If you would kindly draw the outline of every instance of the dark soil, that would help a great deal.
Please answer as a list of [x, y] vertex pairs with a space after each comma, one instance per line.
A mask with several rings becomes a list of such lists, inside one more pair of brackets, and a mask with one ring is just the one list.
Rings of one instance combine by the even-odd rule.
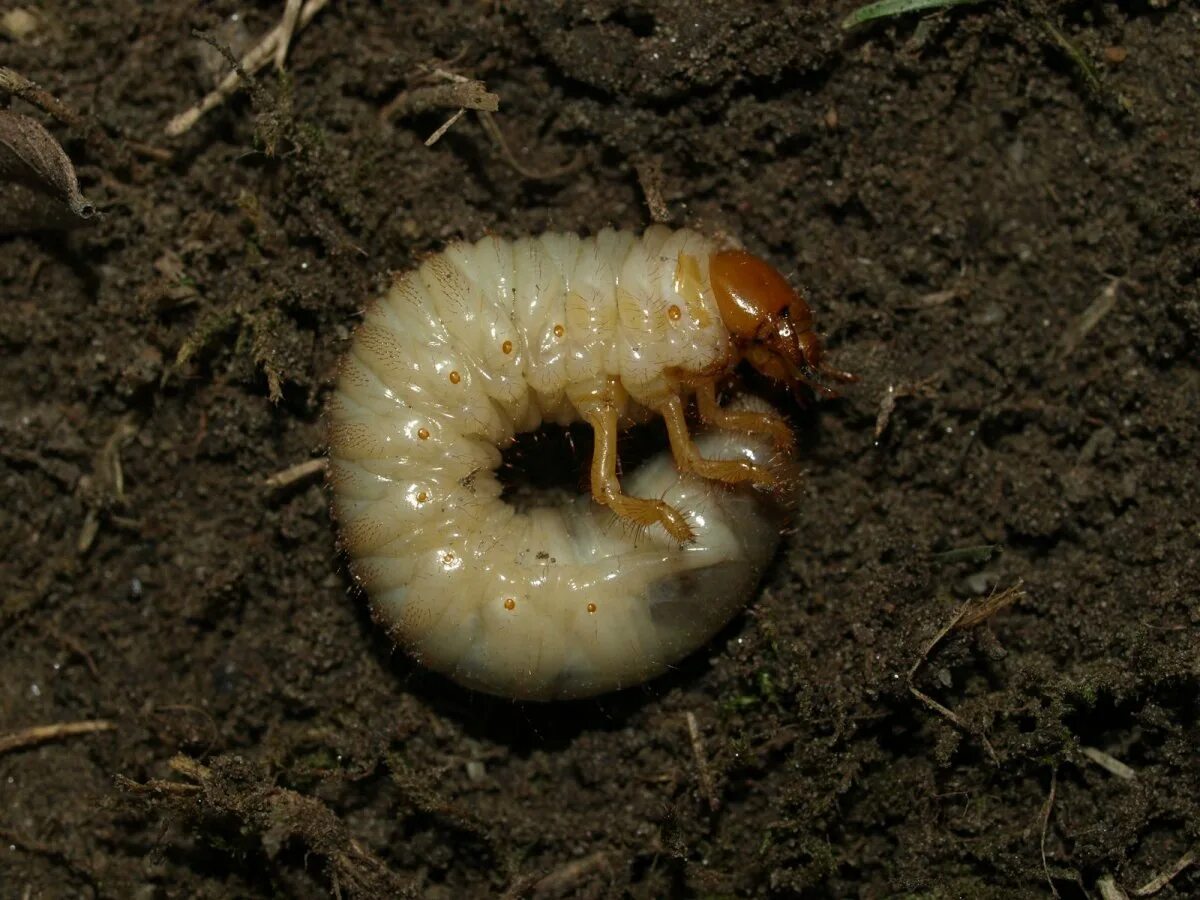
[[[0, 572], [0, 738], [39, 725], [104, 719], [115, 727], [0, 754], [0, 896], [13, 897], [635, 896], [1098, 897], [1105, 883], [1130, 891], [1173, 869], [1200, 840], [1200, 365], [1200, 99], [1196, 6], [1182, 2], [992, 2], [842, 32], [839, 22], [858, 3], [666, 2], [332, 3], [295, 39], [284, 78], [270, 69], [176, 140], [162, 130], [225, 70], [193, 27], [240, 51], [278, 21], [283, 3], [27, 3], [41, 18], [32, 35], [0, 39], [0, 59], [86, 117], [70, 126], [17, 99], [11, 108], [40, 118], [62, 142], [104, 219], [80, 231], [0, 238]], [[266, 477], [321, 454], [321, 407], [357, 312], [388, 277], [453, 238], [649, 224], [639, 173], [659, 163], [671, 222], [735, 234], [805, 286], [836, 363], [863, 376], [840, 400], [794, 410], [808, 469], [795, 528], [748, 613], [666, 679], [587, 703], [523, 706], [465, 692], [394, 653], [345, 574], [319, 479], [270, 490]], [[430, 148], [423, 143], [452, 110], [380, 119], [381, 109], [437, 66], [487, 81], [511, 160], [470, 114]], [[1200, 896], [1200, 865], [1184, 866], [1156, 897]], [[977, 607], [994, 592], [1010, 604], [987, 617]]]

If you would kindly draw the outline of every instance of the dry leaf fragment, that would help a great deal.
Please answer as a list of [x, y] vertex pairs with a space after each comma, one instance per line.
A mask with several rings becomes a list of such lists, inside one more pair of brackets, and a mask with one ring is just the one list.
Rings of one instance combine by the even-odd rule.
[[0, 233], [76, 227], [99, 215], [94, 205], [81, 194], [74, 168], [68, 156], [52, 135], [35, 119], [7, 110], [0, 110]]

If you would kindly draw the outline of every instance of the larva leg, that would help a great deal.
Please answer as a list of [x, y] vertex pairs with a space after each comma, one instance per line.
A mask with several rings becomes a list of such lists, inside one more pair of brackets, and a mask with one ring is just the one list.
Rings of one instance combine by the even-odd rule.
[[626, 496], [622, 491], [616, 472], [617, 461], [618, 419], [615, 407], [607, 405], [585, 417], [595, 433], [595, 446], [591, 469], [591, 488], [593, 497], [598, 503], [608, 506], [617, 516], [643, 527], [658, 523], [675, 539], [683, 543], [691, 542], [695, 536], [684, 515], [663, 501]]
[[710, 381], [699, 385], [696, 393], [698, 410], [703, 421], [718, 428], [753, 434], [762, 434], [770, 437], [778, 449], [789, 452], [793, 450], [795, 441], [793, 433], [787, 422], [779, 416], [746, 410], [727, 410], [720, 406], [717, 399], [715, 382]]
[[657, 408], [666, 423], [673, 456], [680, 471], [693, 473], [702, 477], [731, 484], [750, 481], [760, 486], [773, 486], [776, 480], [773, 474], [764, 468], [742, 460], [713, 460], [704, 458], [692, 440], [688, 430], [683, 402], [678, 396], [673, 396]]

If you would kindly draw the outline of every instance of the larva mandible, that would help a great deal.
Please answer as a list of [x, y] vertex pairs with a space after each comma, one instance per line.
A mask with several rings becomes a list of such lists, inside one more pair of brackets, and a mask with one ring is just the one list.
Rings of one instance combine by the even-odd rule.
[[[830, 393], [821, 380], [851, 378], [822, 364], [822, 351], [806, 302], [769, 263], [690, 230], [653, 226], [643, 234], [605, 229], [589, 239], [562, 233], [454, 244], [396, 279], [387, 295], [370, 305], [344, 359], [329, 410], [330, 482], [341, 544], [351, 557], [352, 572], [371, 597], [375, 616], [418, 661], [469, 687], [512, 698], [545, 700], [595, 695], [652, 678], [709, 639], [744, 603], [777, 545], [780, 521], [776, 501], [791, 462], [792, 432], [778, 414], [754, 398], [720, 406], [717, 385], [742, 360], [777, 381]], [[495, 473], [513, 437], [548, 422], [565, 425], [582, 420], [595, 434], [590, 497], [520, 513], [504, 500]], [[665, 420], [671, 450], [618, 481], [618, 429], [656, 416]], [[685, 414], [692, 396], [708, 430], [693, 441]], [[638, 527], [613, 527], [613, 515]]]

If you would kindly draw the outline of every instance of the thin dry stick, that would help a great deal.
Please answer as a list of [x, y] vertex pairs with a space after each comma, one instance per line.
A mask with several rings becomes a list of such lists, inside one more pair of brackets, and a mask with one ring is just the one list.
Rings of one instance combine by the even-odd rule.
[[[235, 92], [240, 82], [242, 72], [252, 74], [260, 70], [271, 60], [285, 33], [283, 21], [268, 33], [259, 44], [244, 55], [239, 66], [225, 76], [218, 86], [195, 105], [172, 119], [165, 128], [167, 136], [176, 137], [188, 131], [204, 115], [221, 104]], [[289, 34], [301, 31], [330, 0], [308, 0], [301, 8], [297, 22]]]
[[926, 646], [907, 674], [907, 687], [911, 694], [927, 706], [950, 721], [963, 731], [978, 737], [994, 764], [999, 764], [998, 756], [985, 734], [974, 732], [951, 710], [918, 689], [915, 685], [915, 676], [932, 651], [949, 632], [957, 628], [966, 628], [982, 622], [1024, 594], [1019, 583], [1001, 593], [992, 595], [980, 605], [964, 603], [955, 615], [934, 637]]
[[477, 113], [484, 128], [496, 143], [503, 157], [508, 164], [521, 175], [532, 180], [549, 180], [576, 170], [583, 163], [583, 157], [578, 152], [571, 161], [556, 169], [541, 171], [529, 168], [520, 163], [514, 156], [492, 114], [481, 110]]
[[65, 125], [79, 130], [105, 161], [123, 163], [128, 155], [121, 149], [114, 145], [102, 128], [92, 119], [83, 115], [30, 80], [12, 69], [0, 66], [0, 91], [6, 92], [35, 106]]
[[1157, 876], [1141, 887], [1136, 889], [1132, 892], [1134, 896], [1139, 897], [1151, 896], [1164, 888], [1179, 874], [1197, 861], [1197, 852], [1193, 849], [1185, 853], [1171, 868]]
[[1083, 745], [1080, 749], [1081, 754], [1114, 776], [1127, 780], [1135, 780], [1137, 775], [1136, 771], [1129, 766], [1107, 753], [1097, 748]]
[[299, 463], [268, 476], [263, 483], [269, 490], [277, 490], [317, 475], [325, 470], [327, 463], [326, 458], [316, 458]]
[[999, 592], [994, 591], [982, 602], [966, 610], [954, 627], [961, 630], [966, 630], [987, 620], [1017, 601], [1024, 598], [1023, 580], [1020, 579], [1011, 587]]
[[1053, 896], [1057, 898], [1059, 895], [1053, 883], [1048, 866], [1045, 847], [1048, 828], [1053, 805], [1056, 793], [1056, 787], [1057, 769], [1053, 769], [1052, 774], [1049, 793], [1041, 814], [1041, 825], [1040, 844], [1041, 860], [1044, 874]]
[[1082, 343], [1085, 338], [1115, 306], [1119, 296], [1119, 290], [1123, 283], [1121, 278], [1112, 278], [1098, 296], [1068, 329], [1063, 334], [1060, 344], [1059, 355], [1064, 358], [1068, 356]]
[[[177, 755], [169, 761], [170, 768], [195, 783], [181, 783], [155, 779], [143, 784], [118, 775], [118, 784], [132, 793], [157, 795], [190, 808], [240, 820], [243, 828], [260, 833], [264, 841], [297, 839], [330, 862], [332, 878], [348, 887], [350, 896], [408, 897], [416, 894], [370, 852], [349, 835], [347, 827], [325, 804], [315, 798], [256, 779], [226, 777], [232, 760], [220, 757], [210, 768], [187, 756]], [[238, 771], [241, 764], [233, 762], [233, 771]]]
[[152, 144], [135, 140], [126, 140], [125, 142], [129, 149], [140, 156], [162, 163], [170, 163], [174, 158], [174, 153], [167, 149], [158, 147]]
[[431, 147], [467, 112], [466, 108], [460, 108], [426, 139], [424, 143], [425, 147]]
[[81, 116], [73, 109], [31, 81], [10, 68], [0, 66], [0, 90], [18, 97], [41, 109], [66, 125], [81, 127], [85, 125]]
[[605, 852], [597, 851], [591, 855], [569, 862], [541, 878], [534, 886], [534, 896], [559, 896], [567, 890], [574, 887], [594, 871], [607, 867], [608, 860]]
[[441, 69], [434, 69], [430, 74], [448, 80], [449, 83], [427, 84], [400, 93], [379, 112], [380, 118], [385, 121], [397, 116], [411, 115], [438, 108], [474, 109], [494, 112], [499, 109], [500, 98], [498, 94], [489, 92], [485, 83]]
[[281, 31], [275, 53], [274, 61], [277, 68], [283, 70], [292, 37], [295, 31], [303, 0], [286, 0], [285, 10], [280, 25]]
[[1111, 873], [1105, 873], [1096, 881], [1096, 887], [1100, 894], [1101, 900], [1129, 900], [1128, 895], [1117, 884], [1114, 877]]
[[433, 108], [458, 108], [425, 142], [425, 146], [433, 146], [469, 109], [492, 113], [499, 109], [500, 96], [488, 91], [485, 82], [468, 78], [437, 67], [431, 71], [433, 75], [448, 80], [448, 84], [426, 85], [401, 92], [381, 110], [380, 117], [385, 122], [395, 115], [409, 115]]
[[685, 715], [693, 753], [696, 762], [701, 791], [706, 800], [710, 810], [715, 813], [719, 810], [720, 804], [715, 792], [713, 780], [702, 738], [696, 718], [692, 712], [688, 711]]
[[107, 731], [115, 729], [115, 724], [107, 720], [89, 720], [85, 721], [31, 727], [20, 731], [0, 736], [0, 753], [37, 745], [50, 741], [78, 735]]
[[519, 900], [529, 895], [540, 875], [528, 873], [517, 877], [513, 881], [501, 896], [499, 900]]
[[395, 114], [408, 114], [436, 107], [459, 107], [425, 142], [425, 146], [432, 146], [469, 110], [475, 111], [484, 129], [497, 146], [504, 160], [521, 175], [532, 180], [547, 180], [569, 173], [581, 165], [583, 158], [579, 153], [568, 163], [560, 168], [544, 171], [529, 168], [517, 160], [492, 114], [498, 110], [500, 98], [497, 94], [488, 92], [485, 83], [437, 67], [431, 73], [452, 83], [445, 85], [431, 85], [403, 92], [385, 106], [379, 115], [385, 121]]
[[934, 375], [915, 382], [889, 385], [886, 394], [882, 397], [877, 413], [874, 434], [874, 439], [877, 443], [887, 428], [896, 406], [897, 401], [904, 398], [919, 397], [927, 397], [933, 395], [934, 387], [940, 376]]

